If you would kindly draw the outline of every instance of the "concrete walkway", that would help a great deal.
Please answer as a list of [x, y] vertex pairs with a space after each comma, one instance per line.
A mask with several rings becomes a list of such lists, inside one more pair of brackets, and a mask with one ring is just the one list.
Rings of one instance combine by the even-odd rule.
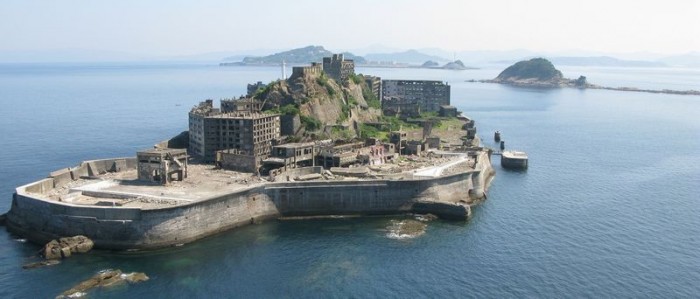
[[469, 157], [465, 154], [460, 154], [460, 156], [454, 160], [442, 165], [429, 167], [425, 168], [419, 169], [414, 172], [414, 176], [431, 177], [436, 177], [440, 176], [445, 169], [466, 161]]

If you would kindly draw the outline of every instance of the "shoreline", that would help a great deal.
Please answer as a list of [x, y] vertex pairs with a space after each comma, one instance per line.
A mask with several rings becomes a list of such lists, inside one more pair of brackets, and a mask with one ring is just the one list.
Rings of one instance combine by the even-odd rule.
[[[426, 67], [419, 65], [405, 65], [399, 64], [395, 65], [369, 64], [356, 64], [355, 67], [368, 68], [379, 68], [402, 69], [426, 69], [449, 70], [477, 70], [481, 68], [475, 67], [456, 68], [434, 67]], [[272, 63], [248, 64], [239, 62], [235, 62], [231, 63], [224, 62], [219, 64], [220, 67], [280, 67], [282, 63]], [[301, 64], [291, 63], [286, 66], [303, 66], [307, 64]]]
[[482, 80], [473, 80], [467, 80], [464, 82], [475, 83], [484, 83], [508, 85], [516, 87], [533, 88], [553, 89], [560, 88], [592, 89], [619, 91], [634, 92], [639, 92], [661, 94], [687, 95], [694, 96], [700, 96], [700, 90], [677, 90], [663, 89], [659, 90], [649, 89], [643, 89], [632, 87], [611, 87], [588, 84], [585, 86], [577, 86], [569, 82], [529, 81], [506, 81], [490, 79]]

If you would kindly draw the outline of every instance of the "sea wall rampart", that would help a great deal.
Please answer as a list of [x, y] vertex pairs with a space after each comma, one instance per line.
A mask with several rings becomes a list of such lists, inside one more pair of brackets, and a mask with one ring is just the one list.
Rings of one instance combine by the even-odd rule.
[[[354, 180], [269, 183], [182, 205], [153, 209], [77, 205], [43, 198], [32, 193], [45, 193], [65, 182], [64, 173], [17, 188], [7, 219], [8, 229], [40, 244], [61, 236], [82, 235], [90, 237], [98, 248], [120, 249], [164, 247], [189, 242], [239, 226], [281, 216], [356, 215], [396, 214], [414, 212], [427, 213], [432, 212], [444, 218], [465, 219], [470, 215], [469, 195], [474, 188], [474, 177], [480, 176], [484, 169], [432, 178], [397, 180]], [[88, 175], [98, 174], [102, 171], [120, 171], [135, 167], [135, 162], [123, 159], [109, 159], [81, 163]]]

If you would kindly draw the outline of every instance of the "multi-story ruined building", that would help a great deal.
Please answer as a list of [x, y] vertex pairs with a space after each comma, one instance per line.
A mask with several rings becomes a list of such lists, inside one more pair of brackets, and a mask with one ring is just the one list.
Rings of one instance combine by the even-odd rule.
[[413, 104], [417, 105], [421, 112], [440, 112], [440, 106], [446, 105], [450, 105], [450, 86], [442, 81], [420, 80], [382, 80], [382, 106], [383, 110], [399, 110], [396, 106], [406, 107], [407, 104]]
[[354, 60], [345, 60], [343, 54], [333, 54], [332, 57], [323, 57], [323, 70], [328, 76], [332, 78], [339, 83], [346, 82], [351, 75], [354, 75]]
[[216, 161], [217, 151], [227, 150], [231, 153], [239, 154], [255, 160], [255, 165], [268, 156], [273, 142], [280, 138], [280, 120], [278, 114], [263, 113], [258, 110], [250, 110], [244, 106], [255, 102], [249, 99], [241, 99], [228, 102], [224, 100], [220, 109], [214, 108], [212, 100], [207, 100], [194, 107], [189, 114], [189, 150], [192, 155], [201, 158], [206, 162]]
[[305, 75], [320, 75], [323, 70], [322, 65], [314, 62], [309, 66], [296, 66], [292, 68], [292, 74], [290, 78], [290, 79], [298, 77], [302, 77]]
[[365, 75], [364, 74], [365, 82], [368, 86], [374, 96], [376, 96], [376, 99], [381, 101], [382, 89], [382, 82], [381, 78], [376, 76]]

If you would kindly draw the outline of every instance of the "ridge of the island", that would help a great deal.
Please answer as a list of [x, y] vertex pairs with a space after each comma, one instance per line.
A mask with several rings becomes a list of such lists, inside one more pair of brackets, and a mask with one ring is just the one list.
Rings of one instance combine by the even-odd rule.
[[[305, 47], [288, 50], [264, 56], [244, 56], [241, 61], [231, 62], [239, 57], [227, 57], [223, 59], [227, 62], [222, 62], [218, 65], [223, 67], [234, 66], [264, 66], [303, 65], [312, 62], [321, 62], [324, 57], [328, 57], [334, 54], [322, 46], [309, 45]], [[370, 60], [360, 56], [347, 52], [340, 53], [349, 59], [352, 59], [355, 64], [363, 67], [382, 68], [424, 68], [435, 69], [458, 70], [464, 70], [477, 69], [474, 67], [466, 66], [462, 61], [458, 60], [448, 62], [441, 66], [435, 61], [429, 60], [422, 64], [417, 65], [405, 62], [398, 62], [391, 58], [395, 57], [404, 58], [430, 56], [418, 52], [414, 50], [410, 50], [405, 52], [375, 55], [385, 60]]]
[[450, 85], [440, 81], [414, 80], [388, 80], [354, 73], [354, 63], [338, 53], [310, 65], [293, 67], [291, 77], [266, 84], [260, 82], [248, 85], [248, 95], [235, 99], [222, 99], [216, 108], [213, 100], [205, 100], [189, 111], [189, 130], [152, 148], [139, 151], [132, 157], [85, 161], [76, 166], [57, 170], [44, 179], [17, 187], [6, 220], [7, 229], [39, 245], [60, 237], [82, 235], [93, 240], [95, 247], [106, 249], [149, 249], [183, 244], [239, 226], [282, 217], [344, 215], [433, 214], [445, 219], [467, 220], [471, 214], [471, 208], [486, 198], [486, 191], [494, 174], [489, 149], [481, 147], [474, 122], [450, 105]]
[[479, 80], [468, 80], [468, 82], [475, 82], [504, 84], [521, 87], [548, 88], [562, 88], [567, 87], [585, 89], [600, 89], [622, 91], [628, 91], [685, 95], [700, 95], [700, 91], [696, 90], [677, 90], [663, 89], [659, 90], [630, 87], [609, 87], [592, 84], [588, 82], [586, 76], [580, 76], [576, 79], [570, 79], [564, 78], [561, 72], [548, 60], [544, 58], [532, 58], [534, 59], [520, 61], [506, 68], [495, 79]]

